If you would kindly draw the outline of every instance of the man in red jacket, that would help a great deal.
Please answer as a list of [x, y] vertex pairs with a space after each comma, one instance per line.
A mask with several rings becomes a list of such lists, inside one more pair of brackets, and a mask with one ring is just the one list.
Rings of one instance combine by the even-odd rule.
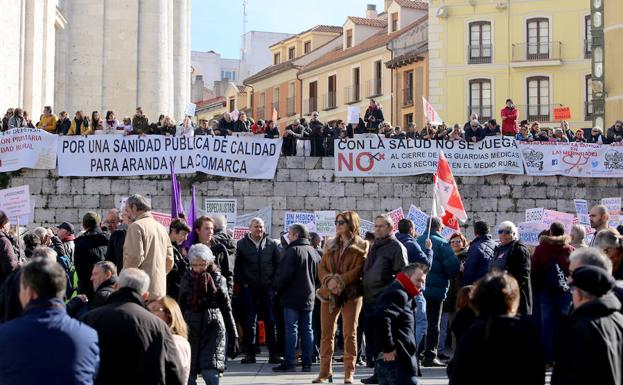
[[518, 132], [517, 122], [518, 116], [518, 112], [513, 103], [512, 99], [507, 99], [505, 108], [501, 109], [502, 127], [502, 135], [507, 136], [515, 136]]

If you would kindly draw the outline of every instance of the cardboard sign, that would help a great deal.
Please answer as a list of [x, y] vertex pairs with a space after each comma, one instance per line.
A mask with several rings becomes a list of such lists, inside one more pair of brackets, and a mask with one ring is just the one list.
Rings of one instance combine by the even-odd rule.
[[245, 235], [249, 233], [249, 227], [234, 227], [233, 230], [233, 236], [234, 240], [238, 241], [238, 240], [242, 239]]
[[587, 200], [581, 199], [575, 199], [574, 202], [576, 210], [576, 214], [578, 218], [578, 222], [581, 224], [586, 225], [590, 225], [589, 217], [588, 206]]
[[225, 216], [229, 228], [232, 228], [236, 226], [237, 210], [237, 198], [220, 199], [206, 198], [204, 208], [207, 216], [221, 215]]
[[349, 106], [348, 109], [348, 118], [347, 123], [350, 124], [355, 124], [359, 123], [360, 115], [360, 108], [357, 106]]
[[554, 222], [561, 222], [565, 227], [565, 232], [570, 233], [573, 223], [575, 216], [572, 214], [557, 211], [553, 210], [544, 210], [544, 214], [542, 219], [542, 223], [549, 226]]
[[569, 107], [557, 107], [553, 109], [554, 113], [554, 120], [570, 120], [571, 118], [571, 112]]
[[533, 222], [537, 222], [539, 223], [542, 221], [544, 213], [544, 208], [534, 208], [532, 209], [527, 209], [525, 212], [525, 222], [529, 223]]
[[335, 236], [335, 223], [336, 211], [314, 211], [316, 231], [321, 237], [326, 236]]
[[360, 230], [359, 228], [360, 237], [365, 239], [365, 234], [368, 232], [373, 232], [374, 230], [374, 223], [370, 221], [362, 219], [360, 219]]
[[406, 218], [411, 220], [413, 222], [418, 236], [424, 234], [428, 226], [429, 216], [414, 205], [411, 205], [408, 213]]
[[288, 232], [287, 231], [291, 225], [297, 223], [306, 225], [309, 231], [316, 231], [315, 218], [315, 213], [297, 212], [286, 212], [284, 216], [284, 231]]
[[184, 113], [186, 115], [191, 117], [195, 116], [196, 110], [196, 104], [192, 103], [188, 103], [186, 106]]
[[601, 204], [607, 206], [609, 213], [609, 226], [614, 227], [618, 226], [621, 222], [621, 201], [622, 201], [621, 197], [615, 197], [613, 198], [604, 198], [601, 200]]
[[404, 213], [402, 207], [400, 207], [388, 213], [388, 214], [392, 219], [394, 224], [393, 228], [393, 232], [399, 231], [398, 230], [398, 222], [402, 219], [404, 218]]
[[519, 239], [526, 244], [532, 246], [537, 246], [539, 243], [539, 235], [542, 231], [550, 229], [548, 224], [534, 222], [526, 223], [528, 222], [518, 223]]
[[29, 189], [29, 185], [24, 185], [22, 186], [0, 190], [0, 208], [10, 219], [15, 220], [23, 216], [27, 216], [31, 215], [31, 202]]

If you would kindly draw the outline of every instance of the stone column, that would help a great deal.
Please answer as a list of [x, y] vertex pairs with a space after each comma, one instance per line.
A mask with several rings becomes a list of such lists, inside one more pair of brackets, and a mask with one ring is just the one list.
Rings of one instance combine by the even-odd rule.
[[175, 15], [174, 20], [174, 71], [175, 119], [181, 119], [186, 105], [190, 100], [190, 47], [189, 40], [190, 36], [189, 13], [189, 0], [174, 0], [174, 11]]

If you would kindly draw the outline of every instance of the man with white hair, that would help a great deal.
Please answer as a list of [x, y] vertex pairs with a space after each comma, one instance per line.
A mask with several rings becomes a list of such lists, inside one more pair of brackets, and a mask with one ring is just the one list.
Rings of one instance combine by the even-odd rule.
[[520, 300], [519, 313], [523, 316], [532, 315], [531, 264], [530, 253], [526, 245], [519, 240], [519, 234], [516, 225], [509, 221], [504, 221], [498, 225], [498, 230], [499, 244], [494, 251], [494, 256], [490, 266], [491, 270], [505, 271], [516, 279], [518, 283], [520, 291]]
[[146, 308], [145, 303], [149, 295], [150, 278], [145, 272], [136, 268], [124, 268], [118, 278], [115, 292], [109, 296], [107, 304], [87, 313], [81, 319], [98, 332], [101, 361], [96, 383], [103, 384], [168, 384], [183, 385], [182, 365], [178, 356], [174, 340], [168, 326]]
[[212, 217], [214, 225], [214, 230], [213, 239], [214, 241], [222, 244], [226, 248], [229, 260], [229, 266], [234, 267], [235, 261], [234, 261], [236, 253], [236, 242], [233, 238], [227, 231], [227, 225], [228, 225], [226, 217], [223, 215], [219, 214]]
[[123, 268], [139, 268], [148, 274], [151, 283], [149, 289], [152, 300], [166, 295], [166, 274], [173, 269], [174, 259], [173, 247], [171, 243], [167, 229], [153, 218], [150, 205], [143, 196], [136, 194], [129, 197], [126, 203], [130, 218], [133, 222], [128, 228], [124, 244], [123, 257]]

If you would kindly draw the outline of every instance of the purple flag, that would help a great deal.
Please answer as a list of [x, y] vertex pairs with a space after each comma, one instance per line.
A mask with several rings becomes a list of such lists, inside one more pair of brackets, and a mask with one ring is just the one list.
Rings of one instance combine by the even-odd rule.
[[184, 210], [182, 202], [180, 184], [177, 180], [176, 174], [175, 172], [173, 163], [171, 163], [171, 215], [172, 219], [178, 218], [179, 214], [183, 214]]
[[196, 199], [195, 186], [193, 185], [191, 189], [192, 191], [191, 200], [191, 204], [189, 212], [186, 217], [187, 223], [192, 229], [186, 240], [182, 246], [188, 250], [193, 244], [196, 237], [196, 234], [193, 228], [194, 223], [196, 218]]

